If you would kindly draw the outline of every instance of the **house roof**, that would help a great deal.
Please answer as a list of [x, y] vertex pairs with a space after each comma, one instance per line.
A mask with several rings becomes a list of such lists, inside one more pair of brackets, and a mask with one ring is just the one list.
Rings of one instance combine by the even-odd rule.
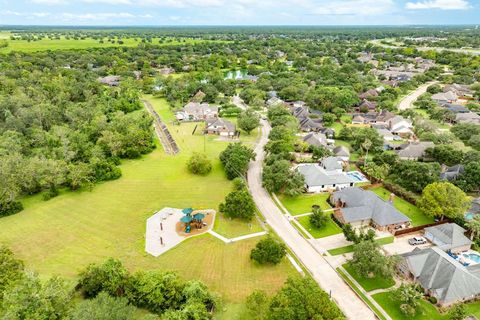
[[420, 158], [424, 156], [425, 151], [429, 148], [434, 147], [434, 143], [432, 142], [427, 142], [423, 141], [425, 142], [413, 142], [400, 146], [400, 150], [396, 151], [400, 158]]
[[459, 98], [458, 97], [455, 93], [451, 91], [446, 91], [448, 92], [442, 92], [434, 94], [431, 97], [432, 100], [441, 101], [455, 101]]
[[382, 128], [378, 128], [376, 129], [378, 133], [378, 134], [384, 138], [384, 139], [389, 138], [393, 138], [394, 136], [388, 129]]
[[310, 145], [318, 147], [322, 147], [327, 145], [327, 139], [324, 133], [310, 133], [303, 138], [303, 141]]
[[466, 230], [454, 223], [447, 223], [436, 226], [430, 227], [425, 228], [425, 232], [430, 233], [433, 237], [432, 242], [443, 250], [447, 250], [458, 247], [467, 245], [471, 245], [471, 240], [467, 238], [464, 234]]
[[352, 188], [347, 188], [333, 193], [333, 197], [334, 201], [340, 201], [345, 203], [345, 207], [341, 209], [344, 218], [347, 223], [370, 219], [378, 225], [382, 226], [410, 222], [409, 218], [397, 210], [391, 203], [384, 200], [374, 193], [374, 192], [361, 189], [361, 188], [354, 187]]
[[474, 214], [479, 214], [480, 212], [480, 197], [473, 199], [472, 202], [470, 209], [467, 211]]
[[348, 176], [344, 173], [332, 174], [327, 174], [319, 165], [315, 164], [302, 164], [297, 167], [298, 172], [299, 172], [304, 176], [306, 185], [310, 187], [331, 185], [338, 184], [346, 184], [355, 182]]
[[324, 128], [320, 119], [316, 119], [314, 120], [310, 118], [304, 118], [300, 119], [300, 128], [303, 130], [317, 129]]
[[97, 79], [100, 83], [105, 84], [112, 86], [118, 86], [120, 82], [121, 78], [120, 76], [116, 75], [108, 75], [110, 76], [100, 77]]
[[219, 126], [221, 128], [223, 128], [231, 132], [236, 130], [236, 128], [234, 124], [227, 120], [220, 118], [216, 119], [207, 120], [206, 124], [206, 128], [209, 130], [219, 130]]
[[329, 157], [324, 158], [321, 160], [321, 164], [327, 172], [328, 171], [341, 170], [343, 169], [342, 160], [336, 157], [329, 156]]
[[443, 180], [447, 180], [449, 181], [454, 180], [459, 177], [458, 176], [464, 172], [464, 165], [458, 164], [450, 167], [446, 167], [446, 168], [440, 175], [440, 179]]
[[393, 113], [387, 110], [382, 110], [377, 116], [376, 121], [379, 122], [386, 122], [391, 119], [395, 117], [396, 115]]
[[343, 157], [350, 156], [350, 152], [348, 148], [344, 146], [338, 146], [333, 149], [333, 153], [337, 156]]
[[455, 118], [456, 122], [463, 123], [480, 123], [480, 115], [477, 114], [473, 112], [468, 112], [466, 113], [457, 113]]
[[369, 109], [375, 109], [377, 107], [377, 103], [375, 102], [373, 102], [368, 100], [364, 100], [360, 103], [359, 107], [361, 107], [359, 108], [366, 107]]
[[469, 109], [461, 105], [458, 105], [447, 103], [443, 104], [442, 103], [442, 108], [443, 107], [450, 111], [454, 113], [465, 113], [469, 112]]
[[406, 261], [410, 271], [419, 282], [423, 288], [433, 292], [439, 301], [446, 303], [451, 303], [480, 294], [480, 278], [473, 268], [467, 268], [447, 254], [441, 249], [437, 247], [422, 249], [417, 248], [411, 252], [407, 253], [401, 255]]

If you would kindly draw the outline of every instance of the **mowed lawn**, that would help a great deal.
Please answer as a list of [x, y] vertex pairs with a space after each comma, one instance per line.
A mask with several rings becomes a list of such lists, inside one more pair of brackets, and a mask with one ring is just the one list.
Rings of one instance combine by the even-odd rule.
[[[397, 196], [395, 196], [393, 203], [395, 208], [404, 214], [412, 220], [412, 225], [417, 226], [427, 224], [435, 222], [433, 218], [426, 215], [416, 206]], [[389, 199], [391, 192], [387, 190], [383, 187], [375, 187], [375, 188], [368, 189], [372, 191], [378, 195], [385, 200]]]
[[285, 195], [279, 195], [278, 198], [284, 207], [293, 215], [297, 215], [312, 212], [312, 205], [319, 205], [323, 211], [331, 208], [327, 201], [329, 197], [329, 193], [322, 193], [320, 194], [303, 194], [296, 197], [289, 197]]
[[341, 228], [328, 216], [332, 213], [330, 212], [325, 213], [328, 217], [326, 225], [322, 228], [318, 228], [314, 226], [310, 223], [310, 216], [302, 216], [297, 218], [300, 224], [315, 238], [321, 238], [337, 234], [342, 233]]
[[[0, 242], [9, 245], [19, 257], [24, 260], [27, 266], [45, 276], [56, 274], [72, 278], [90, 262], [103, 262], [108, 256], [118, 258], [131, 270], [155, 270], [162, 269], [177, 270], [183, 277], [203, 280], [213, 289], [225, 296], [228, 302], [241, 302], [255, 288], [271, 292], [279, 288], [288, 276], [296, 272], [286, 260], [276, 267], [259, 267], [250, 262], [248, 254], [259, 238], [228, 244], [208, 235], [187, 240], [171, 251], [157, 258], [147, 255], [144, 250], [145, 220], [156, 211], [166, 206], [175, 207], [212, 208], [217, 209], [219, 204], [231, 189], [232, 183], [227, 180], [217, 155], [229, 143], [216, 141], [211, 136], [206, 139], [206, 151], [213, 161], [213, 171], [205, 177], [193, 175], [187, 171], [186, 162], [192, 151], [203, 151], [203, 136], [192, 136], [190, 129], [179, 127], [178, 131], [173, 128], [172, 133], [180, 145], [181, 153], [176, 156], [166, 156], [160, 146], [153, 152], [137, 160], [124, 161], [121, 167], [123, 175], [120, 179], [96, 185], [92, 191], [65, 192], [49, 201], [42, 201], [40, 195], [24, 199], [25, 210], [15, 215], [0, 219]], [[235, 233], [249, 230], [248, 223], [235, 221]], [[159, 108], [165, 107], [159, 99], [152, 99], [153, 104]]]
[[371, 278], [367, 278], [362, 276], [358, 274], [352, 266], [348, 263], [342, 265], [346, 271], [367, 291], [372, 291], [378, 289], [384, 289], [392, 287], [396, 283], [392, 277], [388, 278], [385, 278], [377, 276]]
[[429, 302], [423, 299], [419, 301], [420, 306], [419, 307], [417, 313], [414, 317], [407, 316], [401, 312], [400, 307], [400, 302], [394, 297], [392, 292], [382, 292], [384, 293], [379, 293], [372, 296], [377, 303], [387, 312], [390, 317], [396, 320], [439, 320], [448, 319], [448, 316], [445, 314], [440, 314], [436, 307]]

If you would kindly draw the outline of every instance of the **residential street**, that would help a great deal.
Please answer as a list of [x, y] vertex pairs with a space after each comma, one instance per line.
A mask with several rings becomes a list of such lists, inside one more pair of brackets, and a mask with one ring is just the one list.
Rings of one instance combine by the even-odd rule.
[[438, 83], [438, 81], [432, 81], [427, 83], [426, 83], [417, 88], [417, 89], [405, 97], [401, 100], [398, 106], [398, 108], [400, 111], [412, 108], [413, 106], [413, 102], [415, 102], [418, 98], [420, 96], [424, 93], [426, 92], [427, 88], [431, 85]]
[[257, 206], [264, 216], [267, 222], [311, 273], [314, 279], [327, 293], [331, 293], [333, 298], [348, 318], [357, 320], [370, 319], [375, 319], [374, 313], [356, 295], [328, 263], [323, 256], [319, 254], [307, 240], [303, 238], [282, 213], [265, 189], [262, 187], [261, 174], [263, 160], [265, 155], [263, 149], [268, 140], [268, 135], [271, 129], [269, 124], [264, 120], [262, 120], [262, 135], [256, 147], [255, 151], [257, 155], [255, 161], [251, 162], [248, 173], [248, 184], [254, 200]]

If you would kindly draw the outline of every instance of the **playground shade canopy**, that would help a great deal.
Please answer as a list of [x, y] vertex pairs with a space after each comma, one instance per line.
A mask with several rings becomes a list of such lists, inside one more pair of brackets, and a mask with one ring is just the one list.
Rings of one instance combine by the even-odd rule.
[[181, 218], [180, 221], [184, 223], [189, 223], [194, 219], [190, 216], [185, 216]]
[[194, 215], [193, 218], [198, 221], [202, 221], [205, 217], [205, 214], [201, 213], [198, 213]]
[[182, 213], [186, 215], [190, 215], [193, 211], [193, 209], [191, 208], [184, 208], [182, 211]]

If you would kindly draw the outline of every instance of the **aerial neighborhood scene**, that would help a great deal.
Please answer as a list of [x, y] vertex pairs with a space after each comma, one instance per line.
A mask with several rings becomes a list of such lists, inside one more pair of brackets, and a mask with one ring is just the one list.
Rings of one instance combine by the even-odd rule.
[[476, 0], [310, 0], [295, 1], [197, 0], [23, 0], [0, 2], [0, 319], [11, 320], [358, 320], [480, 320], [480, 2]]

